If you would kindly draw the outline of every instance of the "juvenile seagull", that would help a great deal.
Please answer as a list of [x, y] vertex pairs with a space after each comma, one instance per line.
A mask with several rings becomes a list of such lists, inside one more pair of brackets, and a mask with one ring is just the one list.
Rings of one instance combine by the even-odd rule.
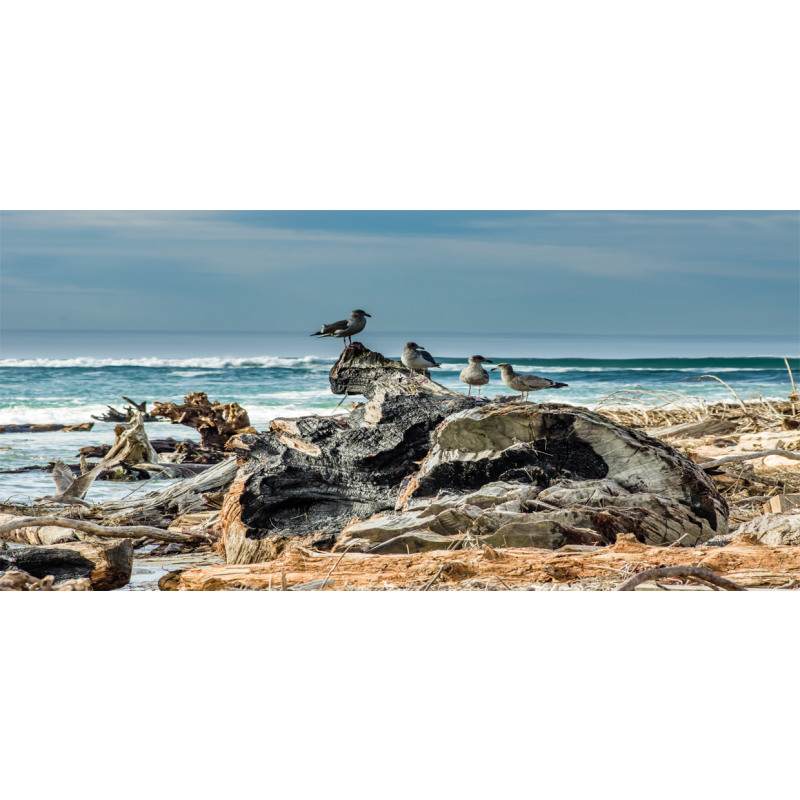
[[366, 317], [371, 317], [371, 315], [360, 309], [352, 311], [349, 319], [343, 320], [328, 324], [324, 324], [319, 331], [311, 334], [311, 336], [345, 338], [349, 338], [350, 342], [345, 349], [350, 349], [352, 346], [352, 336], [361, 332], [364, 328], [366, 324]]
[[[401, 359], [402, 363], [411, 370], [409, 376], [403, 376], [407, 379], [413, 379], [413, 374], [415, 369], [424, 370], [441, 366], [431, 355], [428, 351], [421, 349], [419, 345], [413, 342], [408, 342], [405, 346]], [[427, 382], [428, 379], [423, 376], [420, 382]]]
[[487, 371], [481, 367], [481, 362], [490, 363], [494, 362], [479, 355], [474, 355], [469, 357], [469, 366], [460, 373], [459, 378], [461, 381], [469, 385], [468, 395], [471, 394], [471, 390], [472, 386], [478, 386], [478, 396], [480, 396], [480, 388], [489, 382], [490, 377]]
[[568, 386], [568, 384], [553, 381], [550, 379], [528, 374], [524, 374], [516, 373], [510, 364], [506, 363], [500, 363], [496, 367], [492, 368], [492, 372], [500, 368], [503, 382], [510, 388], [515, 391], [519, 391], [522, 395], [521, 399], [525, 400], [531, 391], [537, 391], [542, 389], [557, 388], [562, 388]]
[[36, 498], [37, 502], [42, 501], [90, 507], [93, 505], [83, 499], [89, 488], [101, 471], [109, 468], [111, 464], [102, 462], [86, 473], [76, 478], [70, 469], [65, 463], [58, 461], [53, 465], [52, 477], [57, 489], [57, 494]]

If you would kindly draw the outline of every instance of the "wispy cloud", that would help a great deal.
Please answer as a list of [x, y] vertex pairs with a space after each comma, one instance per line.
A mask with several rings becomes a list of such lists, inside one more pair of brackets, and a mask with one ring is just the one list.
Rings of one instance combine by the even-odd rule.
[[96, 302], [99, 296], [136, 298], [137, 303], [117, 304], [120, 313], [143, 321], [167, 318], [176, 327], [196, 326], [198, 318], [213, 317], [217, 324], [254, 326], [261, 317], [270, 319], [270, 328], [297, 325], [298, 313], [314, 316], [331, 306], [347, 309], [371, 300], [400, 326], [416, 315], [450, 325], [475, 314], [515, 331], [535, 307], [538, 329], [568, 329], [610, 324], [673, 327], [681, 318], [696, 326], [738, 325], [758, 302], [774, 309], [768, 323], [788, 328], [796, 320], [800, 277], [797, 214], [783, 213], [595, 212], [491, 213], [402, 218], [348, 215], [212, 212], [12, 212], [1, 215], [0, 280], [5, 321], [24, 320], [35, 304], [51, 296], [54, 309], [66, 298], [87, 317], [112, 316]]

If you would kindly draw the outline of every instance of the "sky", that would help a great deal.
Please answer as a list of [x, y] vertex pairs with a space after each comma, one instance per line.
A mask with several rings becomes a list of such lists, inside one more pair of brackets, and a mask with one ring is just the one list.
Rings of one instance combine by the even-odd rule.
[[667, 212], [663, 211], [541, 212], [502, 211], [402, 212], [11, 211], [0, 214], [0, 324], [4, 330], [311, 331], [360, 307], [387, 331], [418, 330], [452, 332], [702, 335], [706, 334], [791, 335], [800, 332], [800, 214], [796, 212]]

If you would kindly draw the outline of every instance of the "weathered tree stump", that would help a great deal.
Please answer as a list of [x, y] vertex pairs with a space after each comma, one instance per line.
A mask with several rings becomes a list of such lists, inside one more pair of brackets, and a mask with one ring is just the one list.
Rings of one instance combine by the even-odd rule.
[[129, 465], [140, 463], [157, 463], [158, 456], [149, 441], [144, 426], [144, 415], [139, 411], [134, 411], [130, 422], [115, 425], [115, 441], [111, 448], [104, 458], [104, 463], [116, 463], [123, 462]]
[[[237, 453], [239, 470], [223, 505], [220, 542], [229, 563], [251, 563], [276, 555], [271, 540], [316, 532], [344, 536], [336, 546], [402, 552], [448, 546], [441, 537], [463, 537], [492, 546], [528, 544], [533, 547], [614, 543], [618, 534], [633, 533], [644, 543], [695, 545], [727, 531], [727, 506], [702, 469], [665, 443], [623, 427], [598, 414], [570, 406], [499, 403], [454, 392], [435, 383], [403, 380], [396, 363], [364, 349], [344, 352], [330, 373], [333, 392], [361, 394], [372, 399], [344, 416], [274, 420], [267, 432], [235, 436], [227, 445]], [[486, 506], [477, 507], [464, 496], [500, 480], [511, 487]], [[512, 494], [525, 488], [524, 497]], [[451, 547], [464, 545], [451, 539]]]

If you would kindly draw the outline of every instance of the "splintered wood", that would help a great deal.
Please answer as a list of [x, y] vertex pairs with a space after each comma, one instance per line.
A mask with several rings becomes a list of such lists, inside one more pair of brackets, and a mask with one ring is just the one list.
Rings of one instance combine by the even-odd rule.
[[387, 556], [358, 553], [324, 553], [304, 548], [284, 551], [276, 560], [257, 564], [212, 566], [183, 572], [180, 576], [179, 590], [202, 591], [227, 589], [278, 590], [282, 584], [288, 589], [315, 581], [328, 581], [322, 590], [438, 590], [557, 588], [612, 589], [637, 572], [668, 566], [703, 567], [746, 588], [792, 588], [800, 583], [800, 547], [772, 547], [761, 544], [753, 537], [741, 536], [726, 547], [651, 547], [624, 538], [611, 548], [565, 548], [556, 551], [522, 548], [446, 551]]

